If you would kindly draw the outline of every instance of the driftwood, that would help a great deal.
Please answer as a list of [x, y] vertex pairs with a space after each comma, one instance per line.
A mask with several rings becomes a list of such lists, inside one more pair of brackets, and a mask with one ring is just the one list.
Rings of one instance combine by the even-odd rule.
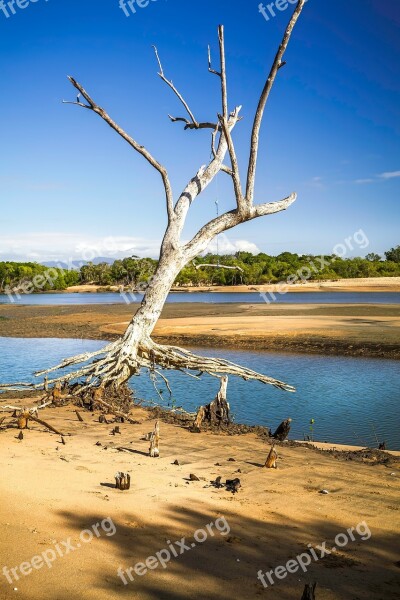
[[316, 597], [315, 592], [317, 584], [313, 583], [314, 584], [306, 584], [302, 595], [301, 600], [316, 600]]
[[292, 419], [288, 418], [280, 424], [274, 433], [272, 437], [279, 441], [284, 441], [288, 436], [290, 431]]
[[115, 475], [115, 480], [116, 482], [115, 487], [120, 490], [129, 490], [130, 488], [130, 476], [128, 473], [118, 472]]
[[220, 388], [214, 400], [210, 404], [200, 407], [197, 413], [193, 426], [196, 431], [200, 431], [202, 423], [205, 421], [212, 425], [216, 425], [220, 427], [224, 424], [230, 424], [230, 407], [227, 401], [227, 393], [228, 377], [224, 376], [220, 378]]
[[276, 463], [278, 455], [273, 444], [269, 453], [265, 463], [265, 468], [277, 468], [277, 464]]
[[84, 420], [78, 411], [79, 410], [75, 410], [76, 415], [78, 419], [80, 422], [84, 422]]
[[43, 404], [36, 406], [28, 408], [29, 407], [17, 407], [8, 405], [4, 406], [0, 406], [0, 410], [4, 410], [13, 411], [12, 420], [16, 421], [18, 429], [28, 429], [29, 419], [43, 426], [58, 435], [62, 436], [65, 435], [43, 420], [38, 417], [38, 411], [53, 403], [50, 401]]
[[151, 457], [159, 457], [159, 442], [160, 432], [159, 421], [157, 421], [155, 425], [154, 431], [152, 432], [150, 440], [149, 455]]
[[[108, 409], [109, 412], [117, 416], [122, 418], [128, 422], [132, 424], [137, 424], [138, 422], [132, 419], [131, 419], [129, 415], [115, 408], [109, 403], [104, 400], [101, 396], [104, 391], [103, 388], [96, 388], [94, 395], [93, 401]], [[105, 418], [105, 422], [107, 422], [106, 420]]]

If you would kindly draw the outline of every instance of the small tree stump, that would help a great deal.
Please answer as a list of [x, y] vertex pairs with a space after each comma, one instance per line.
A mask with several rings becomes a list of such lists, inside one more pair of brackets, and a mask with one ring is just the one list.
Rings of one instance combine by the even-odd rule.
[[115, 475], [116, 487], [117, 489], [122, 490], [129, 490], [130, 488], [130, 476], [128, 473], [118, 472]]
[[24, 409], [23, 409], [21, 413], [19, 414], [17, 419], [18, 429], [22, 430], [23, 429], [27, 429], [30, 415], [29, 412]]
[[151, 457], [159, 457], [159, 442], [160, 432], [159, 421], [157, 421], [155, 425], [154, 431], [152, 432], [150, 440], [149, 455]]
[[278, 455], [275, 449], [275, 445], [273, 445], [269, 453], [265, 463], [265, 468], [277, 468], [276, 460], [277, 460]]
[[51, 396], [52, 398], [52, 402], [54, 406], [59, 407], [61, 406], [62, 402], [61, 384], [62, 383], [58, 382], [54, 385]]
[[196, 431], [200, 431], [202, 423], [206, 421], [212, 425], [218, 425], [219, 428], [223, 423], [230, 424], [230, 407], [227, 401], [227, 393], [228, 377], [224, 376], [220, 378], [220, 388], [214, 400], [210, 404], [200, 407], [196, 416], [193, 427]]
[[301, 600], [316, 600], [315, 592], [317, 584], [318, 583], [315, 583], [311, 584], [306, 584], [302, 595]]
[[288, 418], [279, 425], [272, 437], [278, 440], [279, 441], [284, 441], [288, 436], [290, 431], [292, 419]]

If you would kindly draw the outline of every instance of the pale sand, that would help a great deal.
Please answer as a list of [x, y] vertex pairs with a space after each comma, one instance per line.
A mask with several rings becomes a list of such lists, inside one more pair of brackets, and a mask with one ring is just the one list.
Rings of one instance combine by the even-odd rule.
[[[243, 305], [243, 316], [208, 316], [160, 319], [156, 326], [154, 334], [159, 338], [182, 340], [183, 344], [187, 340], [192, 343], [213, 338], [215, 344], [238, 345], [242, 347], [250, 346], [250, 341], [254, 347], [267, 348], [269, 340], [280, 341], [284, 346], [285, 340], [292, 342], [298, 338], [305, 339], [310, 338], [332, 343], [364, 343], [379, 346], [383, 343], [399, 347], [400, 333], [400, 317], [328, 316], [316, 316], [312, 314], [304, 316], [289, 316], [287, 308], [282, 316], [270, 315], [266, 305], [265, 316], [251, 316], [251, 307]], [[122, 334], [128, 325], [128, 321], [100, 327], [103, 332]]]
[[[16, 439], [17, 430], [1, 431], [0, 436], [2, 463], [0, 519], [2, 535], [0, 541], [0, 566], [15, 567], [70, 537], [75, 546], [81, 531], [110, 516], [118, 530], [113, 537], [102, 536], [54, 562], [51, 570], [45, 566], [11, 585], [0, 573], [0, 600], [22, 599], [37, 600], [119, 600], [123, 598], [150, 600], [261, 598], [300, 600], [305, 582], [318, 580], [317, 600], [392, 600], [400, 596], [398, 556], [399, 522], [399, 464], [386, 467], [340, 461], [306, 448], [279, 447], [278, 470], [265, 470], [261, 468], [270, 447], [253, 435], [229, 437], [206, 434], [196, 435], [161, 422], [161, 459], [147, 457], [148, 443], [139, 439], [154, 426], [143, 409], [133, 410], [133, 416], [141, 421], [140, 425], [121, 424], [121, 436], [110, 436], [111, 425], [100, 425], [95, 414], [83, 413], [85, 424], [79, 423], [72, 407], [42, 410], [42, 417], [66, 433], [72, 433], [64, 447], [56, 435], [45, 433], [39, 425], [26, 432], [22, 443]], [[325, 541], [330, 548], [336, 535], [366, 520], [373, 536], [367, 541], [356, 540], [332, 555], [312, 564], [307, 573], [291, 574], [265, 591], [257, 579], [257, 571], [273, 569], [306, 550], [309, 542], [315, 546]], [[115, 574], [119, 566], [133, 566], [166, 547], [167, 539], [193, 541], [194, 532], [222, 516], [226, 517], [231, 529], [229, 539], [218, 534], [170, 562], [167, 568], [150, 571], [125, 587]], [[205, 486], [218, 475], [227, 478], [240, 476], [242, 488], [237, 495]], [[99, 484], [113, 483], [116, 470], [129, 471], [132, 478], [131, 490], [124, 493]], [[187, 483], [190, 472], [206, 480]], [[119, 452], [111, 445], [129, 448], [131, 452]], [[285, 414], [285, 397], [278, 398]], [[321, 489], [329, 489], [330, 495], [318, 494]], [[177, 457], [182, 466], [171, 465]], [[98, 440], [109, 449], [94, 445]]]
[[[331, 291], [350, 292], [354, 291], [359, 292], [400, 292], [400, 277], [378, 277], [374, 278], [362, 278], [344, 279], [333, 281], [306, 281], [302, 283], [288, 286], [287, 291], [292, 292], [314, 292]], [[278, 284], [264, 285], [209, 286], [189, 287], [175, 287], [172, 291], [181, 292], [222, 292], [229, 293], [268, 292], [273, 292], [278, 293], [283, 291], [282, 285]], [[108, 287], [88, 284], [83, 285], [69, 287], [65, 291], [71, 293], [86, 293], [95, 292]], [[109, 286], [110, 291], [118, 292], [118, 286]]]

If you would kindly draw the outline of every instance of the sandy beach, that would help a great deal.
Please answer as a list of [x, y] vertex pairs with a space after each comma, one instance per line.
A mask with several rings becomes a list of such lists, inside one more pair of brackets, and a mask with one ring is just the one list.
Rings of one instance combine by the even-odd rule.
[[[387, 464], [379, 464], [374, 455], [359, 460], [337, 457], [305, 447], [280, 446], [277, 470], [262, 468], [270, 445], [255, 435], [229, 436], [204, 433], [197, 435], [171, 424], [161, 423], [161, 458], [148, 458], [148, 443], [141, 438], [155, 425], [152, 414], [138, 407], [131, 412], [138, 425], [122, 424], [120, 436], [110, 436], [112, 425], [98, 423], [99, 413], [82, 412], [84, 423], [79, 422], [72, 406], [41, 410], [41, 416], [65, 435], [66, 444], [62, 446], [60, 437], [35, 424], [18, 440], [18, 429], [9, 429], [0, 433], [2, 462], [0, 522], [3, 534], [0, 540], [1, 565], [11, 569], [53, 550], [56, 544], [66, 552], [27, 575], [1, 577], [0, 596], [4, 600], [19, 599], [42, 600], [139, 598], [143, 600], [259, 598], [300, 599], [305, 583], [318, 580], [318, 600], [377, 600], [398, 598], [400, 588], [398, 555], [400, 470], [397, 457], [381, 453]], [[326, 542], [326, 549], [332, 549], [337, 535], [353, 527], [354, 534], [347, 544], [292, 574], [288, 573], [265, 589], [256, 573], [270, 571], [307, 551]], [[189, 548], [163, 566], [148, 569], [125, 585], [116, 571], [137, 565], [184, 537]], [[239, 477], [242, 485], [237, 495], [209, 484], [219, 475], [224, 479]], [[114, 489], [114, 473], [119, 470], [131, 473], [131, 490], [123, 492]], [[212, 523], [217, 525], [202, 543], [194, 541], [197, 531]], [[109, 518], [115, 528], [98, 526], [99, 536], [80, 533]], [[34, 401], [10, 399], [12, 403], [31, 405]], [[192, 472], [200, 481], [188, 481]], [[65, 551], [67, 539], [74, 550]]]
[[[381, 292], [400, 292], [400, 277], [373, 277], [369, 278], [355, 278], [343, 279], [332, 281], [305, 281], [299, 284], [292, 284], [285, 289], [290, 292]], [[283, 289], [281, 284], [267, 284], [265, 285], [208, 286], [201, 286], [193, 287], [189, 286], [172, 288], [172, 292], [220, 292], [229, 293], [268, 292], [280, 293]], [[96, 293], [105, 289], [104, 286], [86, 284], [68, 287], [65, 291], [68, 293]], [[120, 289], [116, 286], [109, 286], [108, 290], [116, 292]]]

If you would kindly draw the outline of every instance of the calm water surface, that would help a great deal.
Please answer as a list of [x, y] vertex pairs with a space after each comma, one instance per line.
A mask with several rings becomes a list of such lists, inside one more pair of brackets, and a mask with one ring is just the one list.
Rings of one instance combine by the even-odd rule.
[[[269, 302], [302, 304], [313, 303], [330, 304], [363, 303], [400, 304], [400, 293], [396, 292], [303, 292], [293, 292], [282, 295], [276, 294], [276, 301], [268, 296]], [[51, 305], [100, 304], [108, 304], [125, 303], [127, 298], [128, 303], [141, 301], [143, 295], [137, 294], [133, 297], [116, 293], [55, 293], [53, 294], [22, 294], [19, 299], [14, 295], [12, 300], [6, 295], [0, 295], [0, 304]], [[183, 302], [192, 303], [265, 303], [265, 298], [258, 293], [252, 293], [192, 292], [179, 292], [170, 294], [167, 300], [168, 303], [179, 303]]]
[[[301, 355], [222, 350], [209, 350], [196, 350], [201, 354], [221, 356], [292, 384], [297, 388], [297, 394], [288, 394], [256, 382], [245, 382], [231, 377], [228, 388], [229, 400], [237, 422], [264, 425], [274, 428], [285, 418], [290, 416], [293, 420], [291, 439], [303, 439], [303, 435], [310, 435], [310, 420], [314, 418], [314, 438], [321, 441], [376, 446], [375, 432], [380, 441], [385, 440], [388, 448], [400, 450], [400, 372], [399, 361], [341, 357], [326, 357]], [[32, 371], [57, 363], [63, 357], [102, 347], [104, 342], [81, 340], [0, 338], [0, 382], [29, 380]], [[214, 378], [205, 378], [198, 381], [181, 374], [169, 372], [168, 377], [171, 383], [176, 403], [191, 411], [213, 399], [218, 388], [218, 381]], [[137, 397], [149, 400], [159, 400], [154, 388], [144, 371], [142, 376], [133, 379]], [[169, 394], [160, 380], [158, 388], [163, 390], [164, 404], [169, 405]]]

